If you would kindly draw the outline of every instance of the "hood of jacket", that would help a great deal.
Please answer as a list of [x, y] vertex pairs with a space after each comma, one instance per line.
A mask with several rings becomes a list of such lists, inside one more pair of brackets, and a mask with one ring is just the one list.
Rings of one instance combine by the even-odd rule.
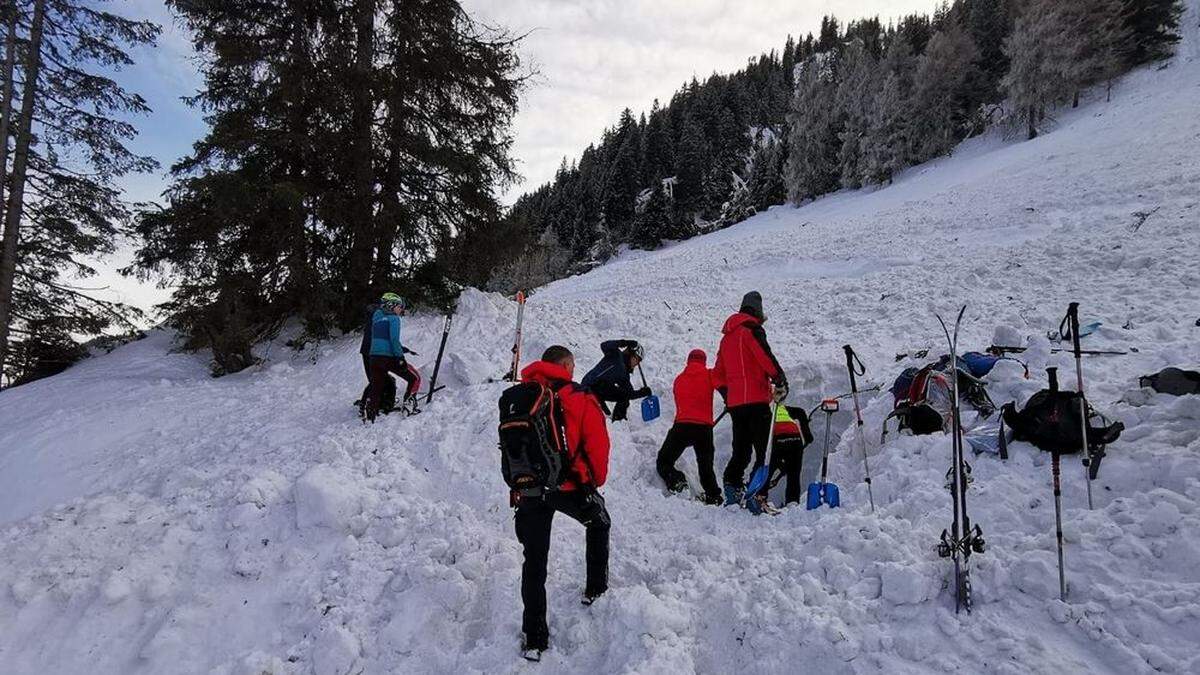
[[728, 334], [732, 332], [740, 326], [753, 327], [760, 326], [761, 322], [758, 318], [743, 312], [739, 312], [730, 316], [725, 323], [722, 329], [722, 334]]

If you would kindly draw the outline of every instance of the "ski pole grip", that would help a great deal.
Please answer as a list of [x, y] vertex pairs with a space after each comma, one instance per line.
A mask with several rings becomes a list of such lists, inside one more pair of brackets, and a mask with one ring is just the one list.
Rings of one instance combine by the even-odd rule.
[[1073, 302], [1068, 305], [1067, 319], [1070, 324], [1070, 328], [1074, 350], [1077, 357], [1080, 353], [1080, 344], [1078, 308], [1079, 303]]
[[[847, 368], [849, 373], [852, 387], [852, 391], [857, 391], [856, 386], [856, 375], [861, 375], [865, 374], [865, 367], [849, 344], [843, 346], [846, 357]], [[854, 366], [857, 362], [857, 368]]]
[[1057, 376], [1057, 367], [1050, 367], [1046, 369], [1049, 385], [1049, 390], [1052, 392], [1057, 392], [1059, 388]]
[[849, 376], [852, 392], [857, 392], [856, 375], [853, 363], [854, 353], [850, 345], [844, 345], [844, 350], [846, 358], [846, 364]]

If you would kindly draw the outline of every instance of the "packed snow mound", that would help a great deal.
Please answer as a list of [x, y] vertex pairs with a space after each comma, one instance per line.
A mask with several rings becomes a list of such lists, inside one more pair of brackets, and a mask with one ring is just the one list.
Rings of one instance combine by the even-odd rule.
[[[532, 357], [551, 344], [569, 345], [587, 368], [605, 337], [637, 337], [647, 346], [646, 376], [664, 396], [664, 418], [615, 424], [607, 500], [613, 518], [610, 592], [589, 608], [581, 607], [583, 529], [558, 518], [548, 578], [552, 648], [541, 667], [549, 672], [795, 672], [799, 663], [831, 672], [1198, 672], [1200, 662], [1200, 396], [1172, 397], [1137, 388], [1137, 377], [1170, 365], [1200, 365], [1200, 61], [1191, 34], [1171, 68], [1127, 77], [1113, 99], [1064, 114], [1056, 131], [1026, 144], [976, 138], [948, 159], [913, 169], [886, 190], [841, 193], [801, 208], [779, 207], [732, 228], [654, 252], [631, 252], [588, 274], [539, 288], [528, 302], [524, 352]], [[364, 385], [355, 336], [298, 353], [274, 347], [262, 367], [216, 380], [208, 377], [202, 357], [171, 352], [172, 335], [161, 331], [44, 381], [0, 393], [0, 660], [6, 673], [407, 673], [524, 672], [518, 658], [520, 554], [496, 457], [496, 401], [508, 360], [515, 305], [500, 296], [468, 290], [460, 301], [439, 380], [448, 386], [421, 415], [361, 425], [351, 404]], [[878, 436], [892, 400], [886, 391], [864, 397], [877, 511], [870, 513], [849, 409], [833, 417], [832, 479], [842, 488], [843, 508], [810, 512], [794, 507], [771, 519], [665, 494], [652, 465], [671, 418], [670, 383], [692, 347], [715, 351], [721, 323], [751, 288], [765, 296], [768, 335], [794, 386], [790, 401], [806, 406], [848, 389], [840, 345], [851, 343], [869, 368], [864, 386], [887, 385], [920, 349], [945, 350], [934, 314], [969, 304], [961, 343], [976, 350], [998, 340], [1037, 338], [1025, 356], [1033, 377], [1004, 362], [987, 378], [992, 399], [1022, 401], [1043, 386], [1045, 365], [1072, 372], [1073, 361], [1044, 340], [1071, 300], [1104, 326], [1086, 340], [1090, 349], [1137, 349], [1127, 356], [1089, 358], [1083, 365], [1092, 404], [1126, 424], [1095, 485], [1097, 509], [1088, 511], [1078, 459], [1063, 460], [1068, 603], [1058, 601], [1049, 456], [1017, 442], [1008, 461], [974, 455], [970, 511], [991, 546], [975, 559], [975, 612], [955, 615], [949, 564], [933, 548], [952, 515], [944, 481], [951, 449], [947, 436]], [[441, 334], [442, 318], [422, 315], [405, 322], [405, 342], [428, 377]], [[729, 428], [717, 427], [718, 469], [728, 459]], [[813, 476], [818, 452], [808, 452], [804, 474]]]

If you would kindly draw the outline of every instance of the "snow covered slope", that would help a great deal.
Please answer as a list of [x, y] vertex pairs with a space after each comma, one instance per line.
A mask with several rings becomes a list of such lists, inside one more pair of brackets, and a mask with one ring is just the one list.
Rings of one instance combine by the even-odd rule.
[[[969, 504], [991, 547], [976, 558], [975, 613], [955, 616], [948, 563], [933, 547], [950, 520], [950, 498], [942, 486], [950, 449], [946, 436], [900, 437], [879, 448], [879, 423], [891, 406], [888, 394], [868, 396], [868, 435], [878, 510], [871, 515], [847, 411], [834, 417], [839, 443], [830, 465], [846, 508], [811, 512], [791, 507], [772, 519], [663, 494], [652, 463], [673, 411], [667, 395], [664, 420], [616, 424], [607, 498], [613, 517], [611, 592], [591, 608], [580, 607], [583, 530], [562, 518], [555, 529], [549, 578], [552, 649], [538, 668], [517, 661], [519, 555], [495, 450], [495, 400], [504, 385], [485, 382], [504, 370], [515, 307], [501, 297], [469, 291], [462, 299], [442, 372], [448, 389], [421, 416], [362, 426], [350, 405], [363, 385], [355, 337], [297, 355], [278, 347], [258, 371], [210, 380], [199, 357], [169, 353], [170, 336], [161, 332], [47, 380], [0, 394], [0, 671], [7, 673], [201, 673], [732, 672], [751, 665], [759, 672], [1198, 672], [1200, 624], [1200, 397], [1149, 396], [1137, 390], [1136, 377], [1169, 365], [1200, 364], [1200, 49], [1192, 33], [1170, 69], [1135, 74], [1121, 83], [1112, 103], [1095, 102], [1063, 115], [1057, 130], [1027, 144], [984, 138], [965, 143], [953, 158], [916, 168], [885, 190], [840, 194], [801, 208], [778, 208], [732, 228], [651, 253], [628, 253], [602, 269], [537, 290], [528, 304], [526, 354], [564, 342], [589, 365], [603, 337], [638, 337], [648, 346], [647, 377], [663, 393], [693, 346], [715, 351], [720, 325], [748, 289], [763, 291], [771, 340], [803, 406], [848, 388], [840, 347], [852, 343], [869, 368], [866, 386], [889, 383], [904, 365], [895, 354], [944, 347], [934, 314], [969, 304], [962, 343], [982, 349], [997, 328], [1037, 337], [1056, 327], [1068, 301], [1080, 301], [1085, 319], [1105, 322], [1088, 347], [1139, 349], [1127, 357], [1093, 357], [1084, 364], [1091, 400], [1128, 427], [1106, 460], [1089, 513], [1078, 461], [1064, 461], [1069, 603], [1058, 602], [1048, 456], [1017, 443], [1008, 462], [978, 456]], [[1021, 400], [1043, 386], [1045, 364], [1074, 368], [1067, 355], [1049, 354], [1043, 339], [1028, 357], [1033, 380], [1005, 362], [988, 379], [994, 400]], [[406, 342], [430, 364], [442, 329], [439, 317], [407, 321]], [[718, 428], [718, 469], [728, 457], [728, 424]], [[1191, 32], [1200, 20], [1194, 9], [1184, 20]]]

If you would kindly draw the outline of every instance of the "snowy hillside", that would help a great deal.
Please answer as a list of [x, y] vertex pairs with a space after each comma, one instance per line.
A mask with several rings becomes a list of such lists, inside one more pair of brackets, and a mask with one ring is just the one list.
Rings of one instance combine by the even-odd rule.
[[[555, 525], [549, 582], [552, 647], [539, 667], [518, 660], [520, 555], [495, 450], [496, 399], [504, 385], [485, 381], [504, 371], [516, 305], [498, 296], [468, 291], [459, 305], [441, 378], [448, 387], [421, 416], [362, 426], [351, 405], [364, 384], [354, 336], [299, 355], [277, 346], [262, 369], [211, 380], [202, 357], [169, 353], [171, 336], [162, 331], [49, 379], [0, 394], [0, 671], [7, 673], [388, 673], [546, 672], [729, 673], [751, 666], [761, 672], [1200, 672], [1200, 398], [1144, 394], [1136, 378], [1169, 365], [1200, 367], [1200, 18], [1191, 2], [1187, 38], [1170, 69], [1134, 73], [1117, 87], [1112, 103], [1096, 101], [1063, 113], [1056, 130], [1032, 142], [1010, 143], [996, 136], [969, 141], [952, 158], [912, 169], [886, 190], [838, 194], [802, 208], [781, 207], [726, 230], [657, 251], [628, 253], [594, 272], [537, 289], [527, 305], [526, 354], [565, 343], [590, 367], [604, 338], [635, 337], [647, 345], [646, 376], [664, 396], [663, 419], [612, 424], [613, 458], [606, 498], [613, 517], [610, 592], [590, 608], [581, 607], [583, 531], [563, 517]], [[1127, 356], [1090, 358], [1084, 365], [1091, 401], [1128, 428], [1108, 453], [1089, 512], [1078, 460], [1063, 461], [1069, 602], [1058, 601], [1049, 457], [1026, 444], [1014, 444], [1010, 461], [975, 456], [970, 505], [991, 546], [975, 559], [975, 613], [955, 616], [949, 564], [933, 548], [952, 515], [943, 482], [951, 446], [946, 436], [894, 437], [879, 448], [879, 424], [892, 405], [889, 393], [868, 395], [867, 420], [877, 511], [868, 512], [860, 450], [845, 431], [851, 412], [838, 413], [831, 478], [843, 488], [842, 510], [789, 508], [773, 519], [664, 494], [652, 462], [672, 417], [669, 384], [694, 346], [715, 353], [721, 323], [752, 288], [765, 297], [768, 336], [794, 387], [790, 400], [806, 406], [849, 389], [840, 345], [852, 343], [868, 367], [866, 386], [888, 385], [905, 365], [895, 355], [944, 347], [935, 315], [968, 303], [962, 343], [981, 350], [999, 329], [1037, 337], [1056, 327], [1069, 301], [1079, 301], [1085, 319], [1104, 322], [1088, 348], [1139, 350]], [[1074, 373], [1069, 354], [1049, 354], [1044, 339], [1027, 355], [1032, 378], [1005, 362], [987, 380], [994, 401], [1023, 400], [1042, 387], [1047, 363]], [[427, 375], [442, 331], [439, 316], [408, 320], [405, 337]], [[717, 428], [718, 471], [728, 458], [728, 422]]]

